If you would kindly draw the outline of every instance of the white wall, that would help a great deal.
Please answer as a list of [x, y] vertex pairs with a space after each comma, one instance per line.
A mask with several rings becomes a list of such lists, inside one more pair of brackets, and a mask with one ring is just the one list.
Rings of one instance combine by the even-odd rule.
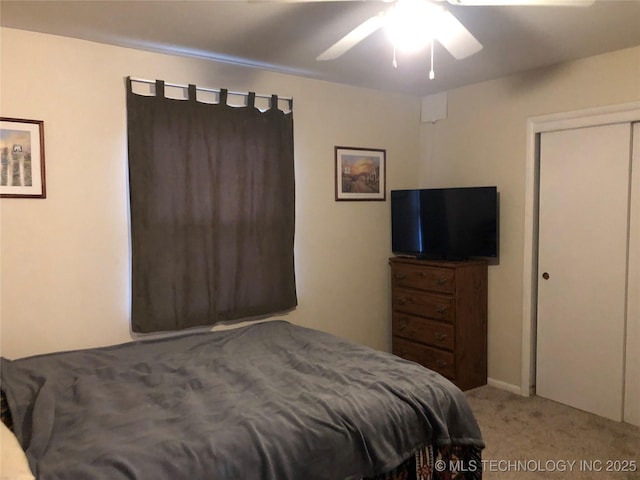
[[299, 307], [286, 318], [292, 322], [328, 331], [382, 350], [390, 349], [388, 259], [390, 255], [389, 202], [334, 202], [334, 145], [387, 149], [387, 189], [411, 186], [419, 165], [419, 103], [416, 98], [361, 89], [190, 58], [172, 56], [11, 29], [1, 29], [0, 115], [10, 117], [44, 120], [47, 199], [0, 199], [0, 348], [3, 356], [13, 358], [52, 351], [112, 344], [130, 340], [129, 309], [129, 237], [127, 187], [125, 76], [130, 76], [176, 82], [293, 97], [297, 219], [295, 252]]
[[527, 118], [535, 116], [640, 100], [640, 46], [539, 70], [464, 87], [448, 92], [448, 118], [433, 124], [424, 124], [421, 128], [421, 176], [424, 186], [479, 185], [497, 185], [500, 193], [500, 265], [489, 267], [489, 377], [519, 389], [521, 384], [523, 305], [523, 273], [525, 202], [525, 173], [527, 138]]

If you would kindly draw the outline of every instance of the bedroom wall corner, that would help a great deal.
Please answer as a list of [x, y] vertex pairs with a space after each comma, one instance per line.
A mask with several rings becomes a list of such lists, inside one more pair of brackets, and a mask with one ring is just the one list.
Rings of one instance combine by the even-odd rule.
[[463, 87], [448, 91], [448, 117], [434, 124], [422, 124], [420, 133], [421, 163], [421, 182], [426, 187], [497, 185], [500, 196], [500, 264], [489, 266], [488, 374], [495, 384], [508, 386], [521, 385], [524, 274], [525, 179], [527, 138], [527, 119], [538, 115], [579, 110], [640, 100], [640, 50], [639, 46]]

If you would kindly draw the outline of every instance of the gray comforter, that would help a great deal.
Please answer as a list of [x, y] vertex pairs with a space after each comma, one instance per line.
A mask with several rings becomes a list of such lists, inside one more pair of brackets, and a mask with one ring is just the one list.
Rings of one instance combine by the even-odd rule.
[[456, 444], [483, 446], [480, 431], [462, 393], [446, 379], [418, 365], [329, 335], [277, 320], [221, 332], [190, 334], [169, 339], [135, 342], [111, 347], [44, 355], [12, 361], [2, 358], [1, 386], [7, 397], [18, 437], [39, 480], [63, 479], [236, 480], [335, 480], [377, 475], [399, 464], [419, 446]]

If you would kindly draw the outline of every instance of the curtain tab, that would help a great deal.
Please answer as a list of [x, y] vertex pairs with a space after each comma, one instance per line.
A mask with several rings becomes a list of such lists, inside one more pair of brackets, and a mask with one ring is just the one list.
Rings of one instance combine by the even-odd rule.
[[164, 98], [165, 96], [165, 89], [164, 91], [165, 82], [162, 80], [156, 80], [155, 87], [156, 91], [155, 92], [155, 96], [158, 98]]
[[270, 107], [272, 109], [278, 110], [278, 96], [274, 94], [271, 96]]
[[221, 89], [220, 88], [219, 99], [219, 104], [222, 105], [227, 105], [228, 91], [228, 89], [223, 89], [225, 88]]
[[247, 106], [253, 108], [255, 108], [255, 96], [256, 96], [255, 92], [250, 92], [248, 93], [247, 102]]
[[195, 85], [191, 84], [189, 84], [188, 87], [188, 97], [189, 101], [193, 101], [193, 102], [197, 101], [197, 90]]

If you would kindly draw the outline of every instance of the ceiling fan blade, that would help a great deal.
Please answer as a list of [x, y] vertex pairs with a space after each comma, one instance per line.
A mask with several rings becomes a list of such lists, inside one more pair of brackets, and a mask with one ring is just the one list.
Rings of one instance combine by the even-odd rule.
[[481, 44], [451, 12], [447, 11], [443, 11], [439, 16], [436, 25], [436, 31], [434, 37], [457, 59], [463, 59], [476, 53], [483, 48]]
[[595, 0], [447, 0], [448, 3], [452, 5], [471, 6], [589, 6], [593, 4]]
[[384, 12], [368, 19], [350, 32], [341, 39], [318, 56], [315, 60], [322, 61], [331, 60], [339, 57], [360, 42], [383, 26], [383, 22]]

